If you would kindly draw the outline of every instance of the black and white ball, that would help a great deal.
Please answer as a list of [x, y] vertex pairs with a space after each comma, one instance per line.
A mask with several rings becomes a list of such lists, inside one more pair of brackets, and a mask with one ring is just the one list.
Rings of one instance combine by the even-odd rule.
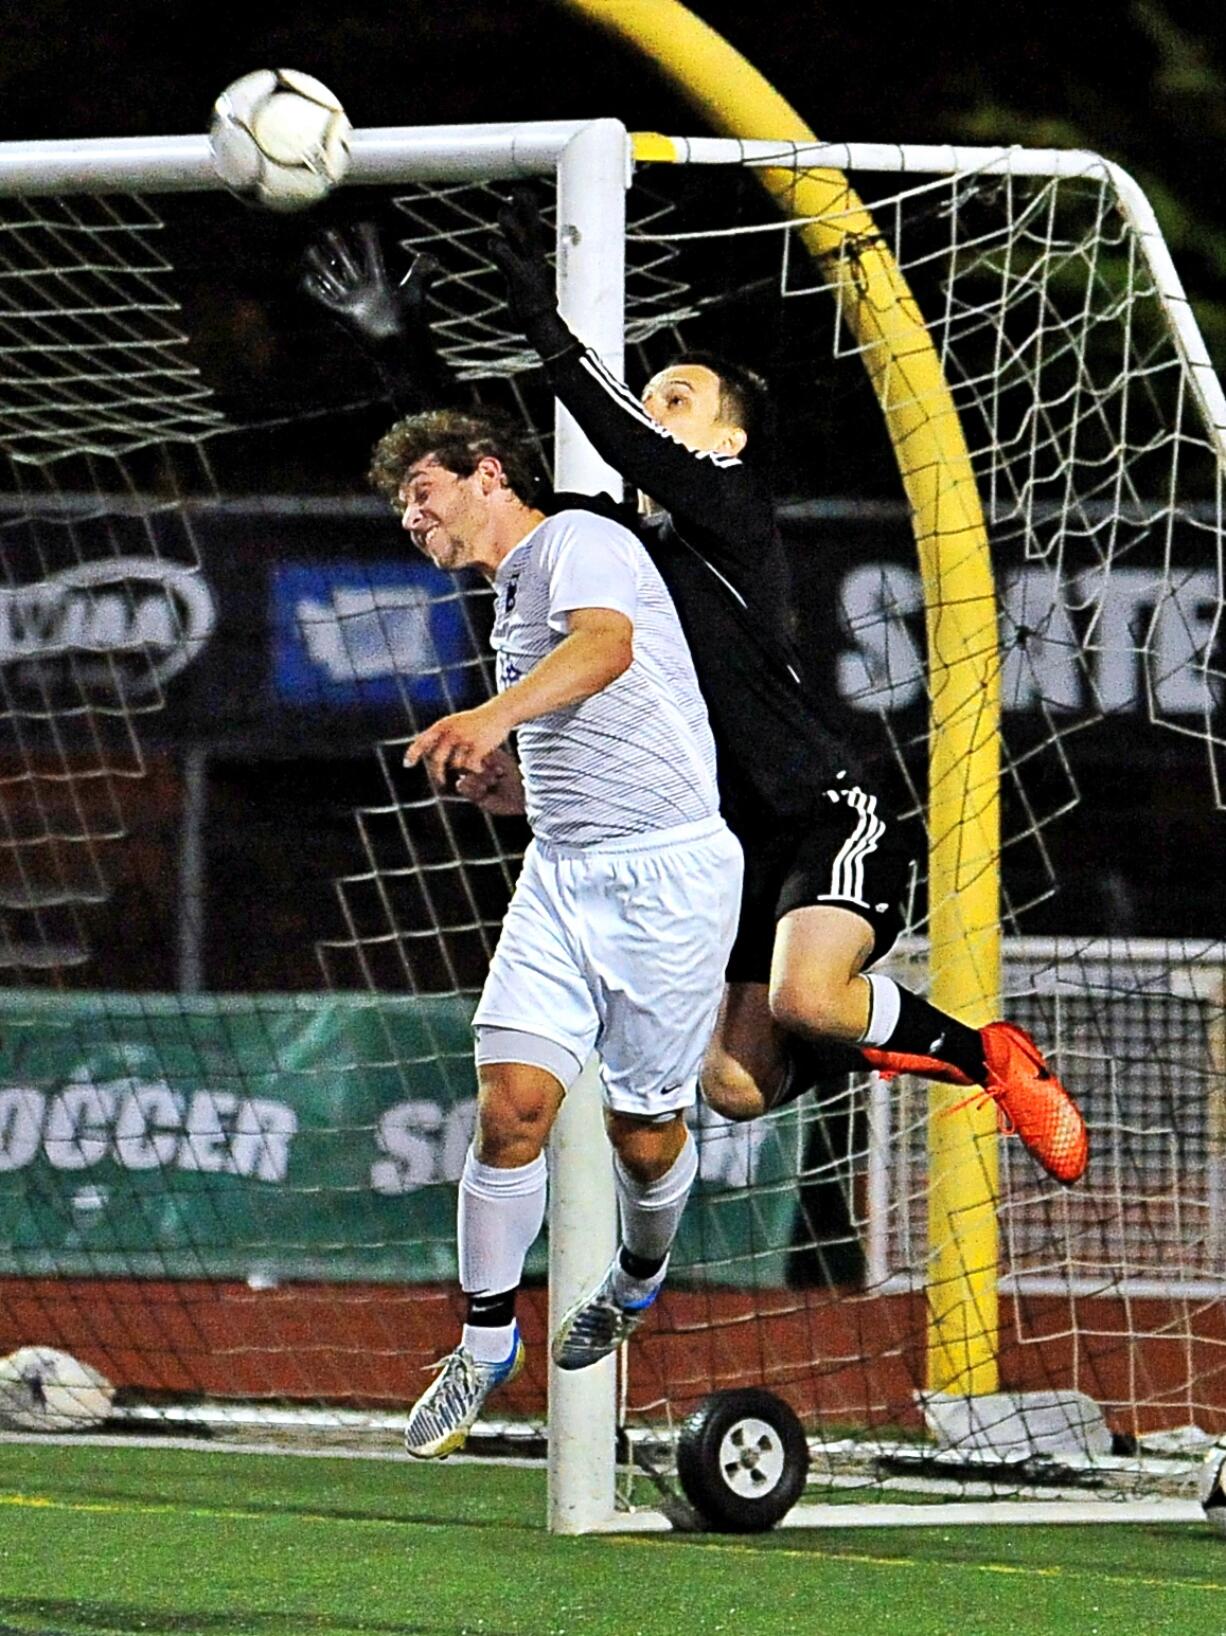
[[298, 211], [320, 201], [339, 183], [348, 168], [351, 125], [337, 97], [316, 78], [291, 69], [257, 70], [232, 83], [214, 104], [209, 136], [214, 167], [226, 186], [242, 198], [276, 211]]
[[1198, 1496], [1208, 1521], [1218, 1532], [1226, 1536], [1226, 1444], [1219, 1444], [1210, 1450], [1202, 1465], [1198, 1488]]
[[98, 1370], [65, 1352], [48, 1346], [24, 1346], [0, 1360], [0, 1429], [45, 1432], [67, 1432], [84, 1430], [102, 1423], [111, 1415], [114, 1388]]

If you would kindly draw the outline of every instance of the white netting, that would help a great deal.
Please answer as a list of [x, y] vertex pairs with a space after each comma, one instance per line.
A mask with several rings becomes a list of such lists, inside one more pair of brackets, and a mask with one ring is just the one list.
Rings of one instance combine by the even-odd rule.
[[162, 220], [146, 200], [123, 197], [7, 200], [0, 215], [0, 365], [7, 379], [0, 407], [3, 490], [0, 515], [0, 777], [3, 783], [0, 963], [16, 976], [83, 965], [95, 951], [81, 910], [110, 898], [116, 876], [115, 843], [127, 833], [130, 786], [149, 772], [140, 719], [163, 708], [166, 687], [208, 639], [214, 618], [183, 493], [209, 487], [201, 443], [226, 425], [189, 349], [172, 266], [159, 248]]
[[[395, 208], [409, 224], [398, 224], [399, 244], [408, 257], [425, 250], [438, 257], [444, 270], [432, 294], [439, 312], [432, 322], [440, 353], [460, 379], [478, 380], [509, 376], [538, 367], [540, 361], [526, 344], [507, 309], [502, 278], [488, 255], [488, 240], [507, 190], [461, 184], [443, 189], [424, 186], [397, 194]], [[636, 344], [694, 314], [694, 302], [688, 287], [676, 275], [677, 251], [662, 231], [672, 210], [667, 201], [653, 198], [648, 190], [635, 190], [629, 200], [625, 294], [627, 343]], [[552, 202], [542, 208], [541, 219], [547, 238], [552, 238], [556, 212]]]
[[[474, 1112], [466, 1027], [525, 839], [402, 771], [403, 744], [423, 722], [488, 690], [488, 592], [412, 568], [385, 512], [310, 496], [354, 481], [386, 415], [347, 349], [285, 295], [298, 246], [228, 202], [108, 200], [6, 206], [0, 347], [20, 385], [0, 419], [8, 465], [0, 639], [4, 1003], [0, 1212], [10, 1336], [77, 1347], [126, 1389], [403, 1405], [454, 1331], [451, 1200]], [[1090, 1176], [1066, 1195], [1004, 1143], [999, 1202], [1002, 1384], [1084, 1392], [1102, 1406], [1117, 1441], [1119, 1487], [1147, 1487], [1125, 1440], [1191, 1422], [1221, 1432], [1222, 951], [1209, 927], [1221, 894], [1211, 857], [1221, 726], [1221, 474], [1147, 271], [1104, 179], [980, 175], [862, 186], [929, 323], [957, 404], [985, 508], [999, 593], [1004, 736], [1005, 1011], [1035, 1032], [1085, 1104], [1096, 1150]], [[930, 1483], [922, 1418], [929, 1197], [926, 1094], [909, 1082], [843, 1086], [742, 1130], [702, 1121], [703, 1173], [656, 1327], [631, 1352], [625, 1420], [638, 1448], [718, 1386], [761, 1383], [790, 1395], [822, 1442], [817, 1474], [834, 1487]], [[673, 168], [631, 212], [627, 291], [635, 368], [659, 363], [674, 334], [773, 366], [781, 404], [778, 480], [807, 655], [922, 837], [927, 729], [922, 590], [899, 506], [897, 473], [842, 313], [855, 296], [863, 240], [822, 271], [746, 174]], [[550, 400], [505, 312], [483, 248], [502, 190], [447, 188], [364, 198], [403, 255], [427, 247], [443, 262], [435, 329], [452, 368], [549, 424]], [[519, 1428], [541, 1424], [543, 1297], [535, 1282], [524, 1308], [534, 1364], [502, 1406]], [[907, 971], [923, 987], [926, 892], [920, 880]], [[226, 491], [297, 487], [296, 500], [221, 506]], [[1123, 799], [1139, 779], [1153, 792], [1148, 806]]]
[[158, 246], [162, 222], [146, 200], [120, 195], [93, 199], [8, 201], [0, 237], [0, 365], [6, 377], [5, 399], [0, 409], [0, 445], [11, 460], [41, 464], [66, 455], [119, 455], [151, 444], [199, 440], [225, 425], [198, 367], [189, 361], [180, 305], [168, 285], [173, 268]]

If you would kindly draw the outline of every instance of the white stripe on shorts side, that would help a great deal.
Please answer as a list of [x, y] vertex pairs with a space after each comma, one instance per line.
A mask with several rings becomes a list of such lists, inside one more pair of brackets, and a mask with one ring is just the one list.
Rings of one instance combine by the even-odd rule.
[[874, 851], [886, 828], [885, 822], [876, 815], [877, 798], [856, 787], [842, 793], [845, 800], [860, 815], [856, 827], [837, 853], [831, 872], [831, 896], [863, 904], [867, 903], [864, 893], [864, 860]]

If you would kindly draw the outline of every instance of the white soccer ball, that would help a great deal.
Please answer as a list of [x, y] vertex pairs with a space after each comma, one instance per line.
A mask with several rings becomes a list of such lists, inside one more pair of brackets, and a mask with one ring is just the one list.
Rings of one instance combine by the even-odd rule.
[[1210, 1450], [1201, 1467], [1198, 1489], [1198, 1496], [1208, 1522], [1219, 1532], [1226, 1536], [1226, 1445], [1219, 1444]]
[[291, 69], [260, 70], [243, 76], [224, 91], [214, 105], [209, 137], [214, 167], [226, 186], [243, 198], [280, 212], [302, 209], [324, 198], [344, 175], [349, 163], [350, 123], [336, 96], [316, 78]]
[[101, 1424], [110, 1416], [115, 1388], [95, 1369], [61, 1350], [44, 1346], [25, 1346], [0, 1360], [0, 1428], [58, 1433], [77, 1431]]

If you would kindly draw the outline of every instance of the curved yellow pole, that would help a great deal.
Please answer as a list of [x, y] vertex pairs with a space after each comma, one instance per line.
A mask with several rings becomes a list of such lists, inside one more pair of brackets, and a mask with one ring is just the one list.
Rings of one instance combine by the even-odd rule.
[[[840, 171], [760, 170], [763, 183], [788, 213], [809, 219], [800, 235], [838, 295], [842, 317], [856, 340], [886, 420], [913, 517], [925, 594], [931, 698], [930, 751], [930, 919], [934, 1004], [978, 1025], [998, 1014], [1000, 979], [999, 908], [999, 678], [995, 592], [980, 501], [962, 430], [934, 347], [907, 283], [871, 217]], [[998, 1162], [994, 1115], [988, 1108], [940, 1117], [954, 1097], [946, 1088], [932, 1087], [929, 1150], [928, 1385], [932, 1389], [978, 1394], [996, 1389], [998, 1239], [995, 1214]], [[739, 53], [677, 0], [560, 0], [566, 9], [599, 24], [652, 59], [717, 133], [747, 139], [816, 141], [796, 112]], [[638, 150], [640, 159], [668, 157], [658, 138], [647, 138]]]

